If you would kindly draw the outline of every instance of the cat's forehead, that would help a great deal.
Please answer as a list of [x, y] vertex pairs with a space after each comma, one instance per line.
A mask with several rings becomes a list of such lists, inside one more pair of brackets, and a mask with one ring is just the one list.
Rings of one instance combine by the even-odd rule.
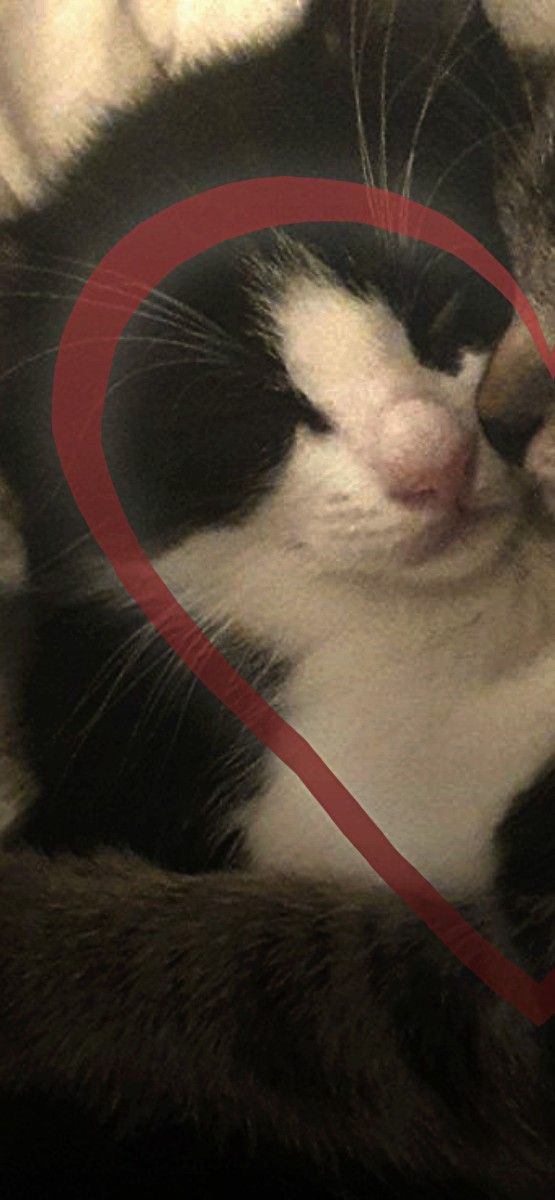
[[340, 425], [365, 419], [370, 414], [379, 419], [388, 408], [400, 401], [417, 399], [441, 401], [445, 404], [462, 404], [472, 394], [483, 372], [483, 355], [467, 353], [462, 360], [460, 372], [453, 376], [423, 365], [418, 359], [405, 327], [384, 296], [372, 287], [357, 295], [315, 261], [308, 258], [280, 275], [278, 284], [265, 295], [263, 302], [267, 329], [293, 386], [305, 395], [331, 422]]
[[273, 315], [276, 343], [292, 383], [331, 415], [339, 415], [347, 402], [351, 407], [364, 401], [372, 381], [374, 405], [378, 405], [378, 393], [386, 390], [388, 378], [395, 374], [401, 379], [419, 368], [404, 328], [383, 298], [371, 293], [365, 297], [354, 295], [337, 282], [306, 275], [298, 275], [291, 280], [274, 303]]

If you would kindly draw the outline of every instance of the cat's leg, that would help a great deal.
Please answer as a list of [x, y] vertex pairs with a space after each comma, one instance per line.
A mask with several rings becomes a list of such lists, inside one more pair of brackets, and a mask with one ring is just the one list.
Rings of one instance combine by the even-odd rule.
[[[535, 1026], [477, 980], [394, 896], [231, 874], [192, 878], [163, 873], [135, 859], [110, 854], [93, 861], [68, 857], [51, 860], [25, 851], [0, 858], [0, 1086], [11, 1091], [32, 1089], [78, 1099], [97, 1113], [118, 1114], [127, 1125], [192, 1115], [228, 1130], [250, 1128], [329, 1162], [345, 1153], [367, 1167], [385, 1159], [404, 1170], [416, 1163], [432, 1179], [484, 1179], [490, 1195], [510, 1200], [543, 1195], [555, 1184], [552, 1142], [553, 1097]], [[465, 914], [489, 937], [503, 945], [503, 923], [493, 906]], [[551, 901], [550, 922], [555, 929], [555, 906]]]

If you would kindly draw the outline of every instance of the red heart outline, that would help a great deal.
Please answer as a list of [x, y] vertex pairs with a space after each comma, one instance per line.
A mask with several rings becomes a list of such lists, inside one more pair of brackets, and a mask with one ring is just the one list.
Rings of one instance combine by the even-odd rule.
[[[352, 183], [299, 177], [270, 177], [221, 186], [173, 205], [134, 228], [107, 253], [83, 288], [62, 335], [55, 368], [52, 411], [53, 434], [65, 477], [88, 527], [132, 599], [183, 662], [268, 748], [293, 770], [345, 836], [388, 885], [466, 967], [498, 995], [539, 1026], [555, 1012], [555, 969], [538, 983], [479, 934], [395, 848], [309, 744], [257, 694], [229, 664], [179, 604], [151, 564], [128, 523], [111, 480], [102, 447], [102, 416], [112, 362], [121, 334], [141, 302], [174, 268], [220, 243], [270, 227], [312, 222], [345, 222], [365, 224], [425, 242], [460, 259], [491, 284], [511, 303], [526, 325], [551, 376], [555, 376], [555, 352], [549, 349], [535, 311], [510, 274], [475, 238], [445, 216], [397, 194]], [[119, 279], [133, 284], [132, 295], [118, 288], [118, 308], [98, 305], [98, 290]]]

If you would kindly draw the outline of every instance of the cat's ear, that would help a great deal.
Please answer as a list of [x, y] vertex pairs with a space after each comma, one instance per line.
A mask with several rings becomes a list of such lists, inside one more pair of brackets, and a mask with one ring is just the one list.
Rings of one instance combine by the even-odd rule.
[[301, 19], [309, 0], [241, 0], [130, 0], [127, 10], [138, 30], [163, 67], [171, 72], [176, 71], [185, 63], [205, 61], [218, 53], [229, 51], [252, 40], [265, 41], [279, 35]]
[[510, 47], [527, 51], [535, 51], [544, 54], [555, 53], [555, 0], [482, 0], [483, 7], [489, 19]]

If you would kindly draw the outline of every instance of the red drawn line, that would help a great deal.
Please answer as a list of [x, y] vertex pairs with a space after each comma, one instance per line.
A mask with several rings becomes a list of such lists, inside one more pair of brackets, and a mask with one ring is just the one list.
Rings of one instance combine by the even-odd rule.
[[[441, 214], [395, 194], [357, 184], [327, 180], [281, 177], [252, 180], [220, 187], [175, 204], [136, 227], [116, 244], [93, 272], [78, 299], [63, 334], [55, 368], [52, 414], [53, 432], [62, 467], [78, 508], [127, 592], [187, 667], [300, 779], [345, 836], [387, 884], [467, 968], [495, 992], [539, 1026], [555, 1012], [555, 970], [538, 983], [484, 938], [395, 848], [312, 747], [235, 671], [178, 603], [145, 554], [127, 520], [110, 477], [102, 446], [102, 417], [112, 362], [121, 334], [144, 298], [176, 267], [220, 243], [270, 227], [312, 222], [356, 222], [428, 243], [459, 258], [501, 292], [523, 319], [552, 377], [555, 373], [555, 354], [549, 348], [534, 309], [507, 270], [470, 234]], [[90, 303], [99, 284], [112, 283], [118, 278], [123, 282], [117, 310]], [[133, 295], [124, 290], [124, 283], [133, 288]]]

